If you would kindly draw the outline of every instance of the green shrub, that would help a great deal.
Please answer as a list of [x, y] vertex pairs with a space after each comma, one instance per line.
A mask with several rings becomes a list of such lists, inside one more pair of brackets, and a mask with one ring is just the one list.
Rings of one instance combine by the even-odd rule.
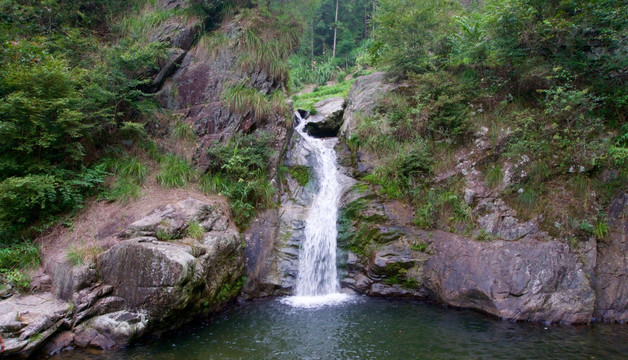
[[537, 195], [533, 189], [527, 186], [524, 190], [517, 195], [516, 200], [518, 204], [528, 210], [529, 210], [533, 209], [537, 201]]
[[290, 167], [289, 172], [293, 178], [297, 180], [298, 184], [302, 186], [306, 186], [308, 183], [310, 179], [310, 168], [306, 166], [302, 165], [295, 165], [295, 166]]
[[426, 252], [428, 247], [430, 245], [424, 242], [419, 242], [414, 244], [411, 247], [412, 250], [422, 252]]
[[160, 241], [170, 241], [174, 239], [175, 238], [173, 234], [166, 230], [162, 228], [158, 228], [156, 232], [156, 238]]
[[2, 273], [2, 277], [4, 277], [4, 282], [10, 284], [19, 291], [23, 293], [30, 291], [31, 276], [26, 272], [18, 269]]
[[268, 164], [272, 153], [270, 133], [258, 132], [254, 134], [248, 135], [236, 134], [231, 140], [224, 144], [216, 144], [208, 149], [209, 161], [208, 173], [202, 177], [201, 188], [212, 193], [218, 192], [226, 196], [230, 201], [234, 219], [239, 227], [244, 227], [260, 208], [270, 207], [276, 190], [267, 179]]
[[120, 129], [120, 134], [124, 139], [133, 141], [138, 142], [145, 140], [148, 136], [144, 124], [131, 122], [124, 122]]
[[438, 225], [451, 227], [449, 230], [454, 230], [453, 226], [457, 224], [464, 224], [468, 226], [472, 225], [473, 221], [470, 208], [461, 198], [450, 189], [432, 189], [418, 199], [418, 204], [413, 223], [420, 228], [429, 229], [435, 228]]
[[372, 173], [364, 177], [365, 181], [382, 186], [381, 192], [385, 195], [391, 198], [403, 198], [409, 196], [413, 190], [422, 186], [432, 172], [432, 159], [428, 150], [426, 142], [422, 140], [417, 140], [410, 148], [399, 151], [391, 158], [387, 159], [386, 164], [376, 167]]
[[0, 271], [2, 272], [24, 268], [31, 269], [37, 267], [40, 262], [40, 250], [37, 244], [33, 242], [18, 242], [13, 244], [8, 244], [4, 243], [0, 248]]
[[593, 234], [595, 235], [598, 240], [604, 240], [609, 231], [607, 222], [604, 218], [600, 218], [594, 223]]
[[5, 284], [11, 286], [24, 293], [30, 289], [30, 280], [29, 271], [40, 265], [40, 250], [36, 243], [32, 242], [15, 242], [13, 243], [4, 243], [0, 245], [0, 287]]

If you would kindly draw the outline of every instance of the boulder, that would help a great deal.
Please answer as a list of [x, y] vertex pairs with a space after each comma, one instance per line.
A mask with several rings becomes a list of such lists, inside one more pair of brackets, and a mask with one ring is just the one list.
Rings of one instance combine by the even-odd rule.
[[425, 276], [425, 286], [438, 299], [453, 306], [477, 309], [499, 317], [508, 319], [553, 322], [586, 323], [590, 322], [593, 311], [595, 296], [577, 255], [570, 252], [568, 244], [551, 241], [542, 242], [532, 239], [525, 239], [513, 242], [509, 241], [479, 242], [457, 236], [452, 234], [435, 231], [431, 247], [432, 255], [424, 266]]
[[333, 137], [337, 136], [343, 121], [344, 105], [344, 98], [328, 98], [314, 105], [317, 110], [317, 114], [310, 117], [309, 121], [304, 128], [305, 132], [314, 137], [318, 138]]
[[66, 260], [61, 262], [55, 261], [55, 259], [46, 259], [44, 266], [52, 281], [51, 292], [56, 296], [64, 300], [70, 300], [74, 293], [88, 287], [97, 281], [97, 273], [92, 263], [83, 264], [79, 266], [75, 266]]
[[0, 327], [5, 343], [6, 349], [2, 355], [19, 355], [23, 357], [28, 357], [52, 337], [62, 325], [66, 323], [71, 315], [72, 309], [72, 304], [56, 298], [51, 292], [34, 295], [17, 295], [0, 302]]
[[[120, 243], [98, 257], [97, 267], [103, 282], [113, 286], [113, 296], [123, 299], [127, 309], [144, 311], [152, 326], [157, 328], [174, 326], [201, 314], [206, 314], [218, 310], [221, 304], [231, 299], [238, 292], [244, 265], [243, 250], [237, 232], [232, 231], [206, 233], [204, 241], [200, 245], [191, 246], [179, 243], [163, 242], [148, 238], [137, 238]], [[110, 298], [103, 304], [106, 298], [94, 304], [92, 308], [117, 306], [120, 302], [115, 298]]]
[[151, 212], [145, 217], [131, 224], [125, 233], [128, 236], [145, 236], [154, 237], [165, 236], [171, 238], [177, 238], [182, 236], [191, 222], [197, 222], [207, 231], [225, 231], [229, 224], [229, 219], [225, 210], [219, 204], [211, 204], [195, 199], [190, 198], [174, 204], [170, 204], [156, 209]]
[[109, 349], [127, 344], [131, 340], [141, 336], [147, 328], [149, 318], [146, 313], [142, 312], [128, 311], [124, 310], [95, 317], [84, 323], [74, 330], [74, 336], [73, 341], [77, 346], [85, 348], [90, 347], [100, 349]]
[[382, 72], [374, 72], [372, 74], [360, 77], [355, 80], [348, 94], [346, 101], [346, 106], [343, 118], [343, 123], [340, 129], [340, 135], [348, 138], [354, 133], [358, 126], [360, 117], [370, 116], [374, 110], [378, 100], [384, 95], [398, 87], [399, 85], [385, 82], [386, 73]]

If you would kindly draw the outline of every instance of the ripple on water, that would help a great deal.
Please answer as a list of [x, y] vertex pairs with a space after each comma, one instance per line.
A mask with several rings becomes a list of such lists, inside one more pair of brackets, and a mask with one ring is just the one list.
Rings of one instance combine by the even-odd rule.
[[297, 307], [285, 302], [292, 298], [273, 299], [249, 302], [222, 313], [206, 323], [116, 352], [99, 353], [67, 352], [54, 359], [103, 360], [187, 360], [228, 359], [459, 359], [626, 359], [628, 352], [628, 327], [624, 325], [594, 324], [590, 326], [545, 325], [536, 323], [517, 323], [495, 319], [472, 311], [451, 309], [419, 302], [374, 299], [355, 295], [331, 306]]

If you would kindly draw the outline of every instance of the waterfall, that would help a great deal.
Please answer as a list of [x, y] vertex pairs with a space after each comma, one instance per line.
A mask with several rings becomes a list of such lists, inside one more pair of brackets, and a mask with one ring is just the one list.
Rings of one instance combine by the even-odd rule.
[[341, 190], [336, 163], [336, 154], [334, 148], [337, 142], [337, 138], [318, 139], [307, 134], [304, 129], [307, 123], [297, 111], [296, 116], [299, 121], [296, 130], [303, 140], [303, 146], [312, 154], [318, 187], [313, 199], [309, 213], [306, 219], [304, 232], [305, 238], [300, 248], [298, 273], [296, 283], [295, 296], [288, 298], [288, 302], [295, 306], [308, 307], [341, 302], [349, 297], [339, 293], [339, 283], [337, 274], [336, 259], [337, 231], [337, 216]]

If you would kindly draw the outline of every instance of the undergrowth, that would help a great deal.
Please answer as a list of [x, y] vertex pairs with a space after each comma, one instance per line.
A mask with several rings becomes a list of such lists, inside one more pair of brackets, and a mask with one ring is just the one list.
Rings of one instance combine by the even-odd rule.
[[244, 228], [250, 219], [261, 209], [273, 206], [273, 200], [276, 190], [267, 177], [269, 161], [273, 153], [271, 146], [272, 140], [269, 133], [259, 131], [255, 134], [247, 135], [237, 134], [227, 142], [223, 144], [216, 143], [208, 149], [210, 163], [206, 174], [201, 177], [201, 189], [211, 193], [218, 193], [224, 195], [229, 199], [236, 224], [239, 228]]

